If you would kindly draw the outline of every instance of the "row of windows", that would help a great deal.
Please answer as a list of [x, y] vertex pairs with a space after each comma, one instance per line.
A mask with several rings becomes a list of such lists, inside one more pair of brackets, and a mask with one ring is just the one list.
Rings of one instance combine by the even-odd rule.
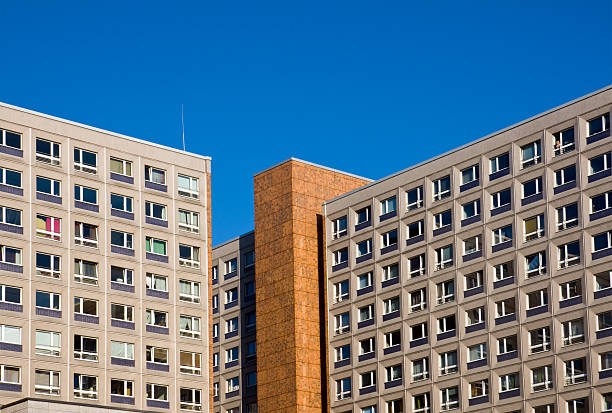
[[[238, 259], [235, 257], [224, 261], [223, 264], [224, 271], [224, 275], [233, 274], [237, 272], [238, 266]], [[252, 270], [255, 265], [255, 255], [254, 251], [250, 251], [243, 254], [243, 260], [244, 270]], [[218, 281], [218, 273], [219, 269], [218, 265], [212, 266], [212, 278], [213, 282]]]
[[[34, 369], [35, 393], [47, 395], [61, 395], [61, 372], [52, 370]], [[81, 399], [97, 400], [99, 396], [98, 383], [98, 376], [78, 373], [74, 373], [73, 380], [73, 397]], [[179, 391], [179, 406], [180, 410], [202, 411], [201, 390], [181, 387]], [[116, 396], [133, 399], [135, 395], [134, 390], [134, 381], [116, 378], [110, 378], [109, 396]], [[145, 383], [145, 396], [147, 400], [162, 402], [169, 402], [169, 386], [163, 384]], [[8, 365], [0, 365], [0, 383], [20, 385], [22, 373], [20, 367]], [[127, 402], [123, 399], [114, 399], [113, 402], [132, 404], [134, 402]]]
[[[225, 290], [224, 297], [224, 303], [227, 308], [233, 304], [237, 304], [238, 300], [238, 287], [234, 287]], [[255, 297], [255, 280], [251, 281], [244, 282], [244, 300], [253, 300]], [[217, 293], [212, 296], [212, 311], [218, 310], [219, 306], [219, 297]]]
[[[57, 142], [36, 138], [35, 151], [36, 149], [36, 161], [47, 164], [57, 166], [61, 165], [61, 144]], [[74, 147], [73, 158], [73, 167], [77, 171], [94, 174], [97, 174], [98, 168], [98, 155], [96, 152]], [[199, 198], [199, 182], [198, 178], [193, 177], [182, 174], [178, 174], [178, 194], [187, 197], [197, 199]], [[115, 157], [110, 157], [109, 161], [111, 174], [115, 174], [133, 179], [133, 162]], [[149, 165], [145, 165], [144, 173], [145, 177], [145, 182], [149, 182], [160, 185], [166, 186], [166, 170]], [[14, 132], [4, 130], [0, 130], [0, 136], [2, 139], [0, 145], [19, 150], [21, 150], [21, 135]], [[9, 184], [15, 186], [22, 186], [18, 185]]]
[[[226, 384], [225, 390], [226, 398], [233, 397], [237, 396], [240, 389], [240, 381], [238, 376], [237, 376], [226, 379], [225, 385]], [[250, 372], [245, 375], [245, 379], [247, 388], [251, 388], [257, 386], [257, 372]], [[218, 398], [219, 394], [219, 383], [215, 382], [213, 385], [213, 396]]]
[[[225, 321], [225, 330], [226, 338], [229, 338], [229, 334], [237, 333], [239, 325], [239, 315], [234, 317], [230, 318]], [[252, 311], [245, 314], [245, 329], [249, 331], [254, 331], [256, 326], [256, 311]], [[213, 340], [218, 339], [219, 335], [219, 323], [214, 323], [212, 327], [212, 336]]]
[[[589, 159], [589, 183], [599, 176], [604, 177], [603, 173], [609, 171], [612, 164], [611, 151]], [[571, 165], [555, 171], [555, 188], [560, 190], [555, 193], [570, 189], [567, 184], [576, 183], [576, 165]], [[521, 183], [521, 198], [524, 202], [535, 198], [543, 192], [543, 177], [538, 177]], [[509, 188], [491, 194], [491, 214], [495, 215], [496, 209], [511, 205], [511, 189]], [[412, 211], [424, 207], [423, 196], [423, 187], [420, 186], [406, 192], [407, 202], [407, 211]], [[396, 196], [382, 200], [379, 204], [379, 217], [381, 221], [390, 217], [396, 213], [397, 209]], [[332, 221], [332, 239], [338, 239], [348, 234], [348, 220], [346, 215]], [[371, 206], [355, 211], [356, 228], [360, 228], [371, 222]], [[480, 214], [480, 199], [462, 205], [462, 220]], [[591, 213], [597, 212], [602, 209], [609, 208], [609, 194], [604, 194], [604, 197], [594, 197], [591, 201]], [[442, 180], [448, 183], [442, 186], [434, 184], [434, 195], [441, 193], [448, 194], [439, 199], [444, 199], [450, 197], [450, 175]], [[441, 217], [433, 219], [440, 226], [444, 226]], [[448, 188], [441, 192], [436, 192], [436, 188]]]
[[[232, 347], [225, 350], [225, 364], [233, 363], [239, 361], [240, 345]], [[250, 341], [245, 344], [246, 350], [246, 360], [254, 359], [256, 356], [256, 341]], [[213, 368], [219, 367], [219, 352], [215, 352], [213, 355]]]

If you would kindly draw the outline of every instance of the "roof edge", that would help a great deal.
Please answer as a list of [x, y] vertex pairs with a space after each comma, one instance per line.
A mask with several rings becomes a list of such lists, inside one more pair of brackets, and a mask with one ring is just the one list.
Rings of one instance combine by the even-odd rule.
[[138, 143], [145, 144], [162, 149], [171, 151], [183, 154], [205, 160], [212, 160], [211, 156], [207, 156], [181, 150], [180, 149], [133, 137], [115, 132], [73, 121], [36, 111], [9, 104], [0, 101], [0, 107], [4, 107], [10, 109], [56, 121], [70, 125], [79, 127], [105, 134], [133, 141]]
[[254, 177], [264, 173], [272, 169], [289, 162], [294, 161], [319, 168], [329, 171], [346, 175], [351, 177], [368, 181], [372, 183], [376, 181], [375, 180], [347, 172], [339, 170], [333, 168], [318, 164], [293, 157], [284, 160], [269, 167], [265, 168], [265, 169], [254, 174]]
[[252, 234], [254, 233], [254, 230], [252, 230], [248, 232], [235, 237], [228, 240], [222, 242], [222, 243], [212, 246], [212, 250], [222, 247], [233, 242], [237, 241], [242, 238]]

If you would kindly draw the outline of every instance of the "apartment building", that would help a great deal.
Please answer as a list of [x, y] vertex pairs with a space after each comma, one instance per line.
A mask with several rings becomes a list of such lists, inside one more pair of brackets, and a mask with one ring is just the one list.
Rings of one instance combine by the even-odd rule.
[[213, 285], [212, 302], [213, 326], [213, 350], [212, 354], [214, 413], [224, 412], [237, 413], [242, 412], [257, 413], [257, 366], [255, 288], [255, 266], [254, 233], [250, 232], [234, 239], [213, 247], [212, 258], [212, 281]]
[[502, 130], [440, 156], [327, 201], [323, 207], [325, 214], [330, 412], [335, 413], [437, 413], [445, 411], [551, 413], [597, 413], [612, 410], [612, 198], [610, 116], [612, 105], [612, 86]]
[[109, 411], [207, 411], [210, 407], [209, 326], [210, 198], [211, 158], [201, 156], [0, 103], [0, 392], [1, 411], [68, 411], [72, 405], [85, 411], [103, 406]]

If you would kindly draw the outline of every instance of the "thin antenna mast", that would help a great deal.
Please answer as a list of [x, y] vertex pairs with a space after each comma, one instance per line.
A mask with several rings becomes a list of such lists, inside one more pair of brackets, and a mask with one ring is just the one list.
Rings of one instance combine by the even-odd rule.
[[181, 113], [182, 131], [182, 135], [183, 151], [186, 151], [185, 139], [184, 122], [184, 107], [183, 103], [181, 106]]

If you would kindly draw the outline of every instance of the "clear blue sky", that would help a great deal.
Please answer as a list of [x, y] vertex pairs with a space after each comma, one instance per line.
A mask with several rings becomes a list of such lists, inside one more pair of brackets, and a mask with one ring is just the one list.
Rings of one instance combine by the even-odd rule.
[[213, 245], [253, 228], [252, 175], [291, 156], [377, 179], [612, 83], [612, 36], [610, 32], [612, 2], [524, 2], [309, 1], [229, 1], [169, 2], [17, 1], [0, 1], [1, 33], [0, 100], [12, 104], [180, 148], [180, 106], [185, 105], [187, 150], [213, 157]]

